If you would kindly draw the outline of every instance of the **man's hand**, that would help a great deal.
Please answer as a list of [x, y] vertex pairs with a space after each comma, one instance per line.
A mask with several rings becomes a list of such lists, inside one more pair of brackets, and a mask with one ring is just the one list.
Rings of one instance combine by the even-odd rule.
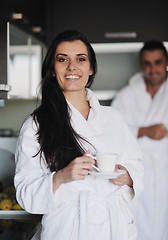
[[150, 138], [155, 140], [159, 140], [163, 138], [167, 135], [167, 131], [166, 127], [162, 124], [157, 124], [147, 127], [143, 127], [139, 129], [138, 138], [145, 136], [149, 137]]

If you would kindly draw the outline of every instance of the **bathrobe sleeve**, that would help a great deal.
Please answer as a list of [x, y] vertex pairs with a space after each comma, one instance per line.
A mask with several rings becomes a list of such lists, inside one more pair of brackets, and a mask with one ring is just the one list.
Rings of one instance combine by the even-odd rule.
[[[144, 184], [143, 180], [144, 172], [142, 158], [142, 154], [139, 143], [138, 142], [136, 138], [134, 137], [121, 113], [112, 107], [110, 108], [112, 109], [104, 109], [106, 110], [106, 114], [108, 117], [103, 124], [102, 128], [107, 129], [105, 133], [105, 137], [109, 135], [109, 139], [107, 139], [106, 144], [113, 152], [117, 152], [119, 154], [118, 163], [119, 164], [125, 167], [129, 173], [133, 181], [133, 188], [131, 188], [126, 185], [123, 187], [123, 192], [125, 200], [128, 201], [133, 200], [140, 196], [144, 188]], [[105, 115], [103, 111], [101, 114], [103, 116], [102, 121], [102, 123]], [[106, 132], [108, 131], [109, 133]]]
[[36, 214], [44, 214], [49, 212], [54, 206], [54, 202], [52, 188], [52, 181], [53, 173], [50, 172], [45, 165], [43, 160], [40, 161], [39, 153], [36, 157], [32, 157], [37, 154], [39, 150], [39, 146], [36, 133], [37, 132], [37, 128], [32, 118], [29, 118], [24, 124], [21, 129], [17, 144], [15, 156], [16, 167], [14, 181], [15, 186], [16, 190], [16, 196], [17, 200], [22, 207], [24, 209], [28, 212]]
[[[130, 129], [135, 138], [136, 136], [137, 138], [140, 126], [138, 123], [138, 115], [139, 117], [138, 107], [136, 108], [133, 107], [136, 105], [131, 102], [134, 101], [135, 101], [134, 94], [132, 87], [133, 86], [127, 86], [118, 92], [118, 93], [113, 101], [112, 100], [111, 106], [112, 106], [116, 109], [122, 114]], [[137, 122], [136, 120], [137, 119]]]
[[[131, 132], [129, 128], [123, 120], [123, 124], [124, 128], [123, 132], [125, 137], [125, 143], [127, 151], [123, 154], [120, 160], [121, 160], [121, 164], [126, 168], [130, 175], [133, 181], [133, 188], [131, 188], [126, 185], [124, 187], [124, 198], [128, 201], [133, 200], [139, 197], [143, 191], [144, 189], [144, 184], [143, 177], [144, 179], [144, 174], [142, 155], [139, 144]], [[132, 195], [132, 190], [134, 191]]]

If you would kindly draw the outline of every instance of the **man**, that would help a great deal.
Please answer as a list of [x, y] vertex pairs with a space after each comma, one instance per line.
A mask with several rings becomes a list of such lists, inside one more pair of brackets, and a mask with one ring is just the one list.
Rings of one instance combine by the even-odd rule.
[[120, 90], [112, 103], [112, 106], [119, 110], [127, 122], [132, 132], [137, 138], [142, 150], [145, 174], [144, 178], [145, 188], [143, 195], [130, 206], [136, 217], [139, 240], [168, 240], [168, 138], [167, 134], [168, 124], [168, 86], [167, 73], [168, 57], [166, 49], [162, 42], [158, 41], [150, 41], [145, 43], [140, 51], [139, 56], [142, 72], [134, 75], [129, 81], [129, 85]]

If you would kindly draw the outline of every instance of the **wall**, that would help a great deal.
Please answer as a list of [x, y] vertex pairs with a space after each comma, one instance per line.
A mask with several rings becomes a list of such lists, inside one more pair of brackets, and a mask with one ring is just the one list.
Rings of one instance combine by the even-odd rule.
[[19, 131], [22, 124], [28, 115], [36, 108], [37, 104], [35, 99], [33, 100], [5, 100], [5, 106], [4, 108], [0, 108], [0, 128], [12, 128], [17, 136], [18, 132]]
[[118, 90], [128, 83], [129, 79], [137, 72], [141, 71], [138, 59], [138, 50], [135, 52], [122, 52], [96, 53], [98, 66], [98, 71], [95, 77], [95, 79], [92, 88], [94, 90]]

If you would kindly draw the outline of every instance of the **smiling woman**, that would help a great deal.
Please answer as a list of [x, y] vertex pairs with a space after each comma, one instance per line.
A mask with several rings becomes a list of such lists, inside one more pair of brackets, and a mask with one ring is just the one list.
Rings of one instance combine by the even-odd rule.
[[63, 92], [67, 99], [68, 99], [68, 95], [72, 91], [76, 91], [80, 94], [85, 98], [85, 87], [88, 81], [90, 75], [92, 75], [92, 71], [89, 60], [87, 47], [85, 45], [82, 41], [78, 40], [71, 42], [63, 42], [59, 44], [56, 51], [55, 64], [55, 71], [58, 82], [63, 91]]
[[[15, 184], [17, 195], [17, 199], [20, 204], [27, 212], [34, 213], [43, 214], [41, 240], [51, 239], [64, 240], [91, 240], [95, 239], [100, 240], [104, 239], [109, 240], [136, 240], [136, 231], [134, 219], [126, 204], [141, 193], [143, 187], [142, 182], [143, 172], [139, 147], [119, 113], [110, 107], [101, 106], [91, 90], [88, 88], [92, 85], [97, 69], [97, 64], [94, 51], [87, 39], [79, 32], [73, 30], [69, 30], [59, 34], [54, 40], [50, 47], [43, 63], [42, 72], [42, 100], [41, 104], [30, 116], [23, 125], [19, 137], [16, 153], [16, 165]], [[105, 153], [118, 153], [118, 165], [115, 166], [116, 171], [120, 169], [124, 170], [122, 175], [115, 175], [114, 172], [110, 172], [109, 179], [102, 177], [101, 173], [96, 176], [91, 173], [96, 160], [91, 156], [96, 154], [96, 152]], [[111, 174], [118, 177], [112, 180]]]

